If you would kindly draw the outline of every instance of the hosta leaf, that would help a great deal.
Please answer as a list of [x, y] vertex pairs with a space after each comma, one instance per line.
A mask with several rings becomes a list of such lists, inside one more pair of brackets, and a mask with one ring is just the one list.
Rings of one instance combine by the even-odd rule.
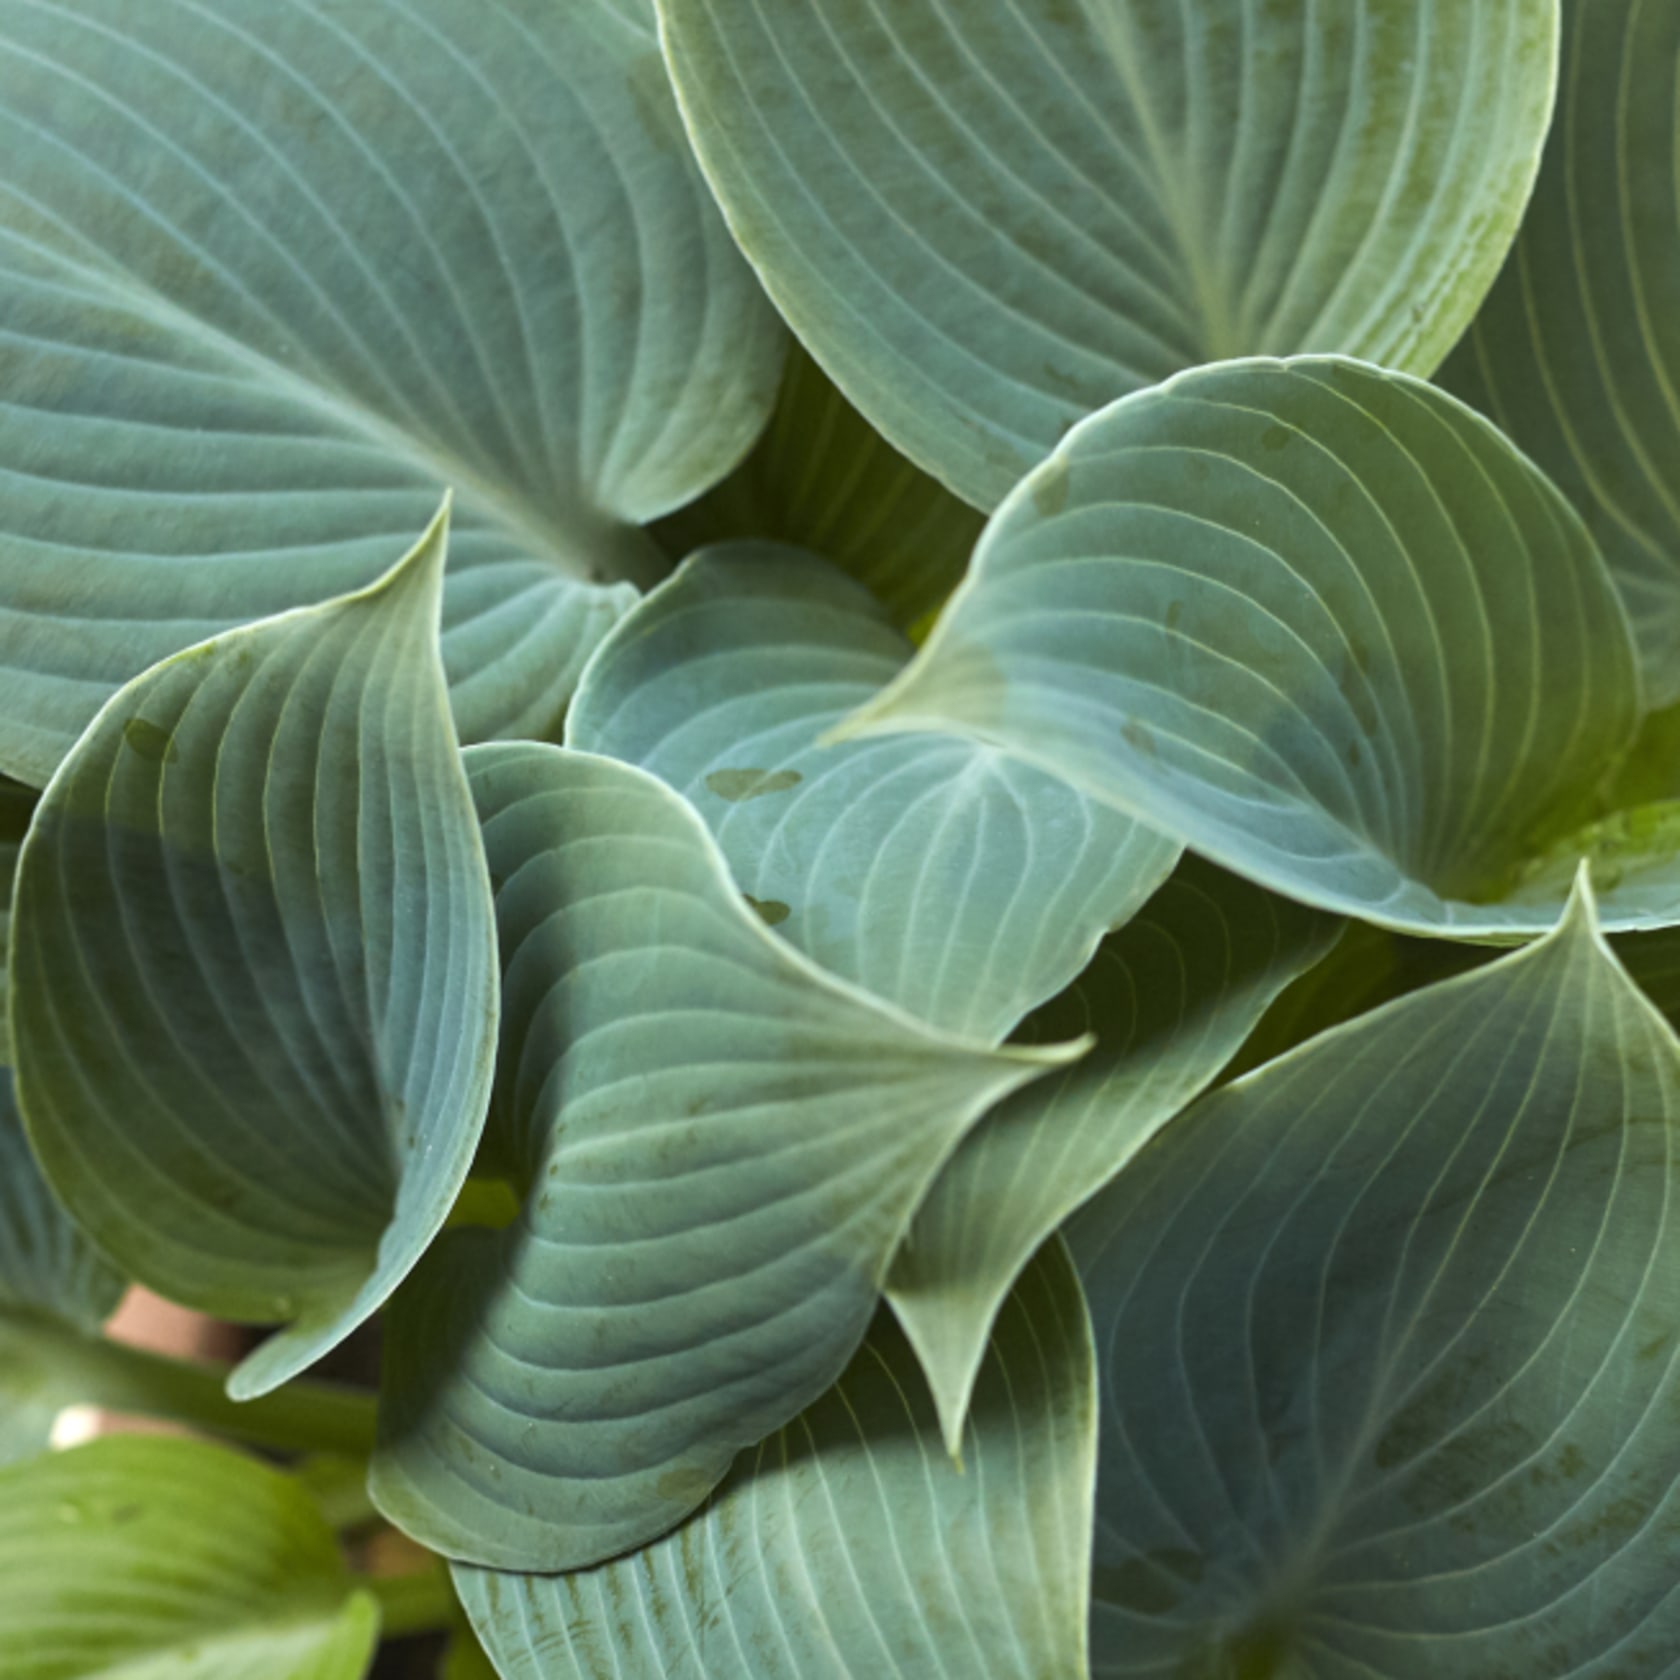
[[789, 354], [775, 411], [762, 438], [738, 469], [706, 496], [662, 523], [657, 534], [678, 560], [708, 543], [751, 538], [783, 541], [819, 553], [867, 586], [900, 625], [913, 626], [938, 607], [956, 586], [983, 525], [983, 516], [899, 454], [845, 399], [803, 348], [795, 344]]
[[834, 1390], [741, 1460], [705, 1510], [659, 1544], [591, 1571], [556, 1577], [514, 1576], [457, 1568], [457, 1582], [473, 1620], [508, 1680], [656, 1680], [685, 1675], [751, 1680], [912, 1680], [957, 1672], [977, 1680], [1059, 1680], [1084, 1674], [1095, 1426], [1089, 1338], [1078, 1286], [1057, 1243], [1025, 1274], [1005, 1307], [977, 1389], [965, 1472], [947, 1462], [913, 1354], [884, 1314]]
[[1563, 0], [1564, 42], [1557, 116], [1518, 242], [1463, 344], [1441, 371], [1444, 383], [1495, 419], [1575, 503], [1602, 548], [1635, 625], [1654, 699], [1680, 697], [1680, 286], [1680, 213], [1674, 162], [1680, 142], [1680, 11], [1662, 0]]
[[1093, 1634], [1094, 1675], [1382, 1675], [1387, 1680], [1486, 1680], [1492, 1676], [1669, 1674], [1680, 1639], [1673, 1561], [1680, 1538], [1680, 1222], [1680, 1045], [1599, 939], [1584, 895], [1554, 934], [1519, 954], [1381, 1009], [1208, 1098], [1156, 1140], [1069, 1228], [1093, 1311], [1102, 1394]]
[[35, 794], [13, 781], [0, 778], [0, 1062], [10, 1063], [10, 1024], [6, 996], [6, 958], [10, 936], [10, 906], [18, 856], [34, 810]]
[[0, 1680], [79, 1680], [99, 1674], [131, 1680], [355, 1680], [366, 1671], [378, 1635], [378, 1608], [371, 1596], [356, 1591], [326, 1524], [302, 1488], [275, 1471], [222, 1448], [181, 1438], [115, 1437], [0, 1471]]
[[1012, 1096], [967, 1136], [923, 1202], [889, 1277], [888, 1297], [922, 1359], [951, 1452], [959, 1452], [969, 1394], [1000, 1304], [1034, 1249], [1216, 1076], [1281, 989], [1322, 957], [1337, 934], [1335, 920], [1280, 898], [1189, 856], [1137, 917], [1102, 943], [1093, 962], [1070, 988], [1030, 1017], [1021, 1034], [1028, 1042], [1057, 1042], [1092, 1033], [1098, 1045], [1081, 1063]]
[[452, 730], [436, 639], [447, 525], [442, 515], [422, 542], [372, 590], [233, 631], [150, 669], [111, 700], [47, 789], [23, 852], [16, 893], [12, 980], [19, 1102], [48, 1178], [83, 1225], [133, 1276], [175, 1299], [221, 1316], [288, 1326], [245, 1361], [231, 1387], [244, 1396], [275, 1386], [320, 1355], [381, 1304], [440, 1227], [470, 1164], [488, 1101], [494, 1051], [497, 974], [492, 903], [475, 817]]
[[659, 0], [666, 48], [690, 133], [737, 236], [788, 320], [845, 393], [896, 446], [978, 506], [992, 508], [1083, 414], [1189, 366], [1238, 355], [1337, 351], [1427, 375], [1473, 316], [1513, 237], [1536, 170], [1554, 91], [1558, 0], [1282, 0], [1263, 6], [1212, 0], [986, 0], [886, 8], [867, 0]]
[[651, 775], [613, 761], [542, 745], [493, 745], [467, 755], [494, 879], [504, 970], [503, 1035], [489, 1149], [523, 1196], [514, 1225], [450, 1233], [398, 1297], [389, 1327], [380, 1432], [370, 1487], [382, 1510], [424, 1544], [466, 1561], [542, 1571], [584, 1566], [652, 1539], [697, 1508], [739, 1450], [785, 1423], [836, 1379], [867, 1329], [889, 1259], [927, 1185], [966, 1129], [994, 1102], [1078, 1049], [998, 1051], [939, 1035], [818, 971], [768, 931], [735, 890], [723, 859], [693, 811]]
[[70, 1392], [33, 1332], [37, 1315], [61, 1321], [93, 1334], [115, 1308], [124, 1288], [124, 1278], [98, 1254], [65, 1213], [40, 1174], [15, 1107], [10, 1069], [0, 1069], [0, 1464], [38, 1452], [47, 1444], [57, 1413], [83, 1396]]
[[636, 525], [681, 504], [727, 472], [751, 442], [773, 401], [782, 333], [711, 203], [688, 151], [658, 53], [650, 0], [362, 0], [18, 0], [0, 20], [0, 747], [0, 769], [39, 784], [114, 688], [156, 661], [227, 627], [371, 584], [451, 484], [461, 498], [445, 610], [445, 653], [459, 725], [467, 739], [553, 729], [585, 654], [663, 563]]
[[567, 725], [568, 744], [642, 765], [685, 795], [711, 827], [738, 884], [768, 923], [819, 965], [936, 1026], [994, 1042], [1079, 972], [1102, 933], [1130, 916], [1172, 867], [1179, 847], [1046, 775], [981, 744], [928, 734], [818, 749], [816, 738], [894, 677], [914, 651], [863, 589], [813, 557], [791, 549], [738, 544], [697, 555], [623, 621], [587, 671]]
[[1615, 854], [1623, 884], [1605, 899], [1607, 922], [1661, 926], [1680, 915], [1673, 842], [1654, 829], [1646, 852], [1612, 832], [1572, 833], [1598, 813], [1595, 791], [1633, 740], [1642, 698], [1629, 628], [1599, 554], [1560, 494], [1485, 421], [1427, 384], [1338, 357], [1211, 366], [1120, 402], [1080, 426], [995, 514], [966, 581], [916, 660], [846, 731], [949, 730], [1001, 745], [1276, 891], [1403, 930], [1477, 938], [1540, 931], [1556, 920], [1581, 853]]

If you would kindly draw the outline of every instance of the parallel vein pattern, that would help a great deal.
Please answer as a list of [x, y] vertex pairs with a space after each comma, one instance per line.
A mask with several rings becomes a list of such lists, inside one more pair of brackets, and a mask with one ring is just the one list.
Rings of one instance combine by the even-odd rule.
[[587, 651], [662, 564], [636, 525], [681, 504], [727, 472], [752, 441], [773, 400], [782, 333], [711, 203], [685, 144], [652, 31], [651, 7], [625, 0], [487, 0], [466, 10], [448, 0], [14, 0], [0, 27], [0, 769], [41, 783], [111, 690], [149, 664], [224, 628], [369, 584], [424, 525], [446, 485], [459, 491], [456, 541], [445, 604], [445, 654], [461, 729], [468, 738], [552, 729]]
[[1086, 413], [1193, 364], [1242, 354], [1338, 351], [1427, 375], [1456, 341], [1499, 268], [1534, 177], [1554, 90], [1558, 0], [927, 0], [911, 7], [872, 0], [658, 0], [666, 48], [690, 133], [737, 236], [795, 331], [854, 403], [899, 448], [977, 506], [990, 509]]
[[1284, 900], [1189, 855], [1133, 920], [1102, 942], [1092, 963], [1066, 991], [1030, 1016], [1018, 1037], [1023, 1042], [1061, 1042], [1093, 1034], [1097, 1045], [1081, 1062], [1012, 1096], [967, 1135], [925, 1199], [888, 1277], [888, 1297], [921, 1357], [951, 1452], [961, 1452], [967, 1401], [1000, 1305], [1029, 1257], [1074, 1209], [1102, 1187], [1223, 1068], [1283, 988], [1326, 955], [1339, 926], [1335, 919]]
[[1680, 699], [1680, 160], [1680, 12], [1666, 0], [1564, 0], [1564, 49], [1558, 112], [1518, 242], [1462, 346], [1442, 369], [1443, 382], [1493, 418], [1547, 471], [1577, 506], [1604, 552], [1635, 625], [1655, 701]]
[[707, 822], [740, 886], [768, 923], [820, 966], [938, 1028], [994, 1043], [1077, 974], [1106, 930], [1128, 920], [1172, 867], [1179, 847], [1047, 775], [982, 744], [927, 734], [821, 749], [817, 738], [896, 676], [914, 651], [862, 589], [800, 550], [739, 544], [698, 555], [622, 620], [589, 667], [567, 722], [568, 744], [641, 765], [683, 794]]
[[883, 1315], [834, 1389], [776, 1435], [745, 1455], [705, 1509], [659, 1544], [591, 1571], [557, 1577], [512, 1576], [457, 1567], [456, 1583], [476, 1628], [508, 1680], [659, 1680], [686, 1675], [751, 1680], [916, 1680], [960, 1673], [975, 1680], [1061, 1680], [1084, 1673], [1095, 1414], [1088, 1334], [1076, 1281], [1058, 1244], [1027, 1272], [1006, 1305], [975, 1394], [974, 1423], [961, 1472], [942, 1457], [937, 1426], [911, 1352]]
[[1306, 1680], [1482, 1680], [1505, 1675], [1574, 1680], [1670, 1676], [1680, 1641], [1680, 1299], [1680, 1042], [1618, 967], [1581, 898], [1557, 932], [1520, 954], [1388, 1006], [1225, 1088], [1168, 1129], [1069, 1228], [1095, 1323], [1102, 1401], [1093, 1633], [1095, 1676], [1288, 1673]]
[[[943, 729], [998, 744], [1264, 885], [1318, 906], [1407, 930], [1472, 937], [1543, 931], [1556, 921], [1579, 855], [1613, 847], [1609, 836], [1576, 833], [1595, 812], [1595, 792], [1633, 742], [1643, 699], [1629, 626], [1592, 538], [1554, 487], [1480, 416], [1422, 382], [1340, 357], [1215, 364], [1113, 405], [1081, 425], [993, 516], [967, 579], [916, 660], [840, 733]], [[1623, 882], [1605, 897], [1607, 923], [1664, 926], [1680, 911], [1670, 844], [1622, 858]]]
[[386, 1515], [437, 1551], [494, 1567], [548, 1571], [586, 1566], [656, 1538], [701, 1504], [738, 1450], [784, 1424], [835, 1380], [867, 1331], [891, 1255], [929, 1182], [964, 1132], [996, 1101], [1084, 1047], [998, 1051], [936, 1033], [820, 972], [773, 935], [742, 901], [714, 844], [691, 809], [651, 775], [613, 761], [547, 745], [477, 747], [467, 755], [494, 879], [504, 972], [502, 1045], [487, 1156], [514, 1181], [524, 1203], [515, 1225], [447, 1238], [398, 1298], [390, 1325], [373, 1494]]
[[378, 1637], [379, 1608], [347, 1572], [332, 1532], [301, 1486], [265, 1466], [208, 1443], [180, 1439], [114, 1437], [0, 1472], [0, 1674], [11, 1680], [80, 1680], [100, 1674], [175, 1680], [356, 1680], [366, 1672]]
[[381, 1306], [441, 1225], [470, 1165], [489, 1101], [498, 982], [490, 886], [451, 722], [435, 637], [448, 527], [441, 516], [423, 543], [372, 590], [227, 633], [154, 667], [115, 696], [49, 786], [19, 863], [12, 956], [18, 1099], [48, 1178], [82, 1223], [131, 1274], [173, 1299], [231, 1319], [288, 1324], [234, 1374], [235, 1393], [254, 1394], [284, 1381]]

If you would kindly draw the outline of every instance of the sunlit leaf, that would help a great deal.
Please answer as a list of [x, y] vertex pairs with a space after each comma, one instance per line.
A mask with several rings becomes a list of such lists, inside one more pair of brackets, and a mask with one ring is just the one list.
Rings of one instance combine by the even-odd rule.
[[1674, 822], [1601, 821], [1597, 792], [1635, 736], [1642, 698], [1629, 627], [1592, 539], [1555, 489], [1489, 425], [1453, 399], [1413, 379], [1337, 357], [1215, 365], [1116, 404], [1079, 427], [994, 515], [967, 580], [915, 661], [843, 733], [943, 729], [999, 744], [1276, 891], [1405, 931], [1493, 938], [1543, 930], [1556, 920], [1583, 852], [1606, 864], [1606, 923], [1662, 926], [1680, 917]]
[[1665, 0], [1563, 0], [1564, 42], [1557, 116], [1517, 245], [1461, 347], [1442, 369], [1442, 382], [1494, 418], [1573, 500], [1602, 549], [1635, 625], [1652, 694], [1660, 702], [1680, 697], [1680, 201], [1676, 191], [1676, 154], [1680, 141], [1680, 11]]
[[667, 54], [691, 135], [738, 239], [796, 332], [853, 402], [897, 447], [977, 506], [991, 508], [1084, 414], [1189, 366], [1239, 355], [1337, 351], [1427, 375], [1472, 318], [1514, 235], [1538, 162], [1554, 91], [1558, 0], [1271, 0], [937, 0], [889, 7], [866, 0], [659, 0]]
[[887, 1266], [921, 1195], [965, 1131], [996, 1101], [1084, 1047], [997, 1051], [939, 1034], [817, 970], [773, 934], [742, 900], [713, 841], [691, 809], [654, 777], [614, 761], [543, 745], [491, 745], [467, 754], [497, 896], [505, 991], [500, 1064], [487, 1150], [523, 1198], [515, 1225], [450, 1232], [397, 1298], [387, 1333], [381, 1429], [370, 1485], [381, 1510], [420, 1541], [465, 1561], [541, 1571], [580, 1567], [656, 1538], [703, 1503], [738, 1451], [790, 1420], [836, 1379], [868, 1328]]
[[458, 1568], [456, 1581], [475, 1624], [509, 1680], [658, 1680], [687, 1675], [749, 1680], [913, 1680], [957, 1672], [974, 1680], [1068, 1680], [1083, 1674], [1095, 1432], [1089, 1338], [1076, 1282], [1057, 1243], [1024, 1275], [1003, 1311], [977, 1390], [963, 1470], [947, 1461], [914, 1356], [884, 1314], [835, 1388], [785, 1429], [745, 1455], [703, 1512], [656, 1546], [591, 1571], [556, 1577], [515, 1576]]
[[456, 541], [445, 596], [445, 662], [465, 738], [553, 730], [584, 656], [664, 562], [636, 525], [679, 505], [725, 474], [751, 443], [773, 400], [783, 334], [718, 216], [686, 145], [654, 35], [651, 0], [357, 0], [18, 0], [0, 19], [0, 770], [40, 784], [115, 687], [154, 662], [227, 627], [371, 584], [452, 485], [459, 494]]
[[383, 1303], [441, 1225], [470, 1164], [488, 1102], [495, 1040], [497, 974], [492, 901], [474, 813], [452, 728], [435, 636], [448, 526], [442, 515], [421, 543], [373, 589], [233, 631], [150, 669], [107, 704], [45, 793], [19, 867], [11, 956], [18, 1099], [48, 1179], [92, 1236], [135, 1277], [176, 1300], [230, 1318], [287, 1325], [235, 1374], [235, 1393], [262, 1393], [316, 1358]]
[[847, 401], [797, 343], [789, 354], [775, 411], [763, 436], [739, 469], [707, 495], [661, 524], [656, 534], [678, 560], [707, 544], [744, 539], [779, 540], [817, 552], [868, 587], [900, 626], [913, 626], [938, 607], [959, 583], [984, 517], [894, 450]]
[[302, 1488], [275, 1471], [219, 1447], [183, 1439], [116, 1437], [0, 1471], [0, 1680], [79, 1680], [106, 1675], [127, 1680], [357, 1680], [367, 1669], [377, 1637], [379, 1613], [373, 1598], [356, 1591], [328, 1528]]
[[1090, 966], [1068, 990], [1028, 1018], [1021, 1036], [1026, 1042], [1058, 1042], [1094, 1033], [1097, 1047], [1077, 1065], [1023, 1090], [1001, 1105], [967, 1136], [920, 1208], [888, 1278], [888, 1296], [922, 1360], [952, 1453], [963, 1451], [963, 1425], [970, 1391], [1000, 1304], [1026, 1261], [1045, 1239], [1216, 1076], [1281, 989], [1322, 957], [1337, 934], [1336, 920], [1280, 898], [1189, 856], [1136, 918], [1103, 942]]
[[1680, 1043], [1614, 960], [1583, 897], [1557, 932], [1517, 955], [1389, 1005], [1210, 1097], [1164, 1132], [1069, 1228], [1094, 1319], [1102, 1397], [1093, 1634], [1095, 1676], [1383, 1676], [1385, 1680], [1488, 1680], [1494, 1676], [1667, 1674], [1680, 1641], [1673, 1563], [1680, 1527]]
[[568, 744], [642, 765], [685, 795], [715, 834], [738, 884], [763, 919], [819, 965], [938, 1027], [994, 1042], [1079, 973], [1102, 934], [1131, 916], [1171, 869], [1179, 847], [1046, 775], [978, 743], [927, 734], [818, 749], [816, 739], [901, 670], [913, 649], [862, 589], [810, 555], [786, 548], [735, 544], [696, 557], [624, 620], [587, 671], [567, 726]]

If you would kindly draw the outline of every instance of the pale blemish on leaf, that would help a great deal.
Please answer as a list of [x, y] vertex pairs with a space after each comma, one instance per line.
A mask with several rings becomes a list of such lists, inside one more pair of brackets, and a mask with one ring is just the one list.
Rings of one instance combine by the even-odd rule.
[[802, 773], [792, 770], [771, 771], [758, 768], [715, 770], [704, 777], [706, 787], [715, 794], [731, 803], [740, 803], [763, 796], [789, 790], [802, 781]]

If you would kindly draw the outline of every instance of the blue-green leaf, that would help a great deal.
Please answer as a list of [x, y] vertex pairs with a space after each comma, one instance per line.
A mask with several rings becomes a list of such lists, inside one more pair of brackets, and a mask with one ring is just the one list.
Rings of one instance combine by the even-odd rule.
[[378, 1639], [377, 1602], [355, 1588], [328, 1527], [303, 1488], [286, 1476], [225, 1449], [186, 1439], [116, 1437], [0, 1471], [0, 1680], [85, 1680], [98, 1675], [133, 1680], [355, 1680], [366, 1672]]
[[1058, 1243], [1024, 1274], [1007, 1303], [977, 1385], [964, 1467], [959, 1471], [941, 1453], [938, 1425], [910, 1350], [884, 1314], [834, 1389], [787, 1427], [744, 1456], [707, 1507], [673, 1535], [633, 1556], [564, 1577], [513, 1576], [457, 1567], [456, 1580], [472, 1619], [507, 1680], [675, 1680], [915, 1680], [959, 1673], [971, 1680], [1070, 1680], [1084, 1673], [1095, 1415], [1089, 1337], [1078, 1286]]
[[1102, 943], [1093, 962], [1070, 988], [1028, 1018], [1020, 1037], [1027, 1042], [1057, 1042], [1093, 1033], [1097, 1046], [1083, 1061], [1012, 1096], [970, 1133], [936, 1180], [893, 1264], [887, 1295], [923, 1361], [951, 1453], [961, 1452], [968, 1397], [1000, 1304], [1028, 1258], [1073, 1210], [1115, 1176], [1149, 1139], [1215, 1078], [1283, 987], [1322, 958], [1337, 935], [1335, 919], [1284, 900], [1191, 856], [1133, 920]]
[[1242, 355], [1337, 351], [1427, 375], [1467, 326], [1515, 234], [1537, 167], [1555, 90], [1558, 0], [932, 0], [886, 7], [873, 0], [659, 0], [664, 42], [690, 134], [737, 237], [794, 330], [865, 416], [903, 452], [977, 506], [989, 509], [1087, 413], [1191, 365]]
[[1680, 319], [1680, 206], [1674, 182], [1674, 156], [1680, 141], [1680, 13], [1666, 0], [1563, 0], [1563, 53], [1557, 114], [1517, 244], [1464, 341], [1440, 372], [1443, 383], [1497, 421], [1574, 502], [1603, 551], [1636, 628], [1651, 694], [1660, 703], [1680, 697]]
[[1130, 917], [1171, 869], [1179, 847], [1046, 775], [977, 742], [927, 735], [819, 749], [816, 738], [896, 676], [914, 651], [863, 589], [813, 557], [792, 549], [737, 544], [699, 554], [624, 619], [587, 670], [567, 726], [568, 744], [640, 764], [683, 794], [708, 823], [746, 896], [766, 922], [819, 965], [939, 1028], [995, 1042], [1081, 970], [1102, 934]]
[[1599, 790], [1633, 742], [1643, 701], [1630, 630], [1600, 554], [1561, 494], [1484, 419], [1422, 382], [1338, 357], [1217, 364], [1122, 401], [1082, 424], [994, 515], [966, 580], [915, 662], [841, 734], [937, 729], [996, 743], [1278, 892], [1403, 930], [1470, 938], [1521, 937], [1555, 923], [1583, 852], [1613, 863], [1615, 890], [1604, 895], [1607, 925], [1663, 926], [1680, 916], [1672, 822], [1600, 821]]
[[1092, 1667], [1095, 1676], [1218, 1675], [1383, 1676], [1385, 1680], [1487, 1680], [1493, 1676], [1655, 1676], [1670, 1674], [1680, 1639], [1674, 1560], [1680, 1530], [1680, 1041], [1615, 962], [1582, 895], [1557, 931], [1524, 951], [1343, 1026], [1209, 1098], [1165, 1131], [1069, 1228], [1093, 1313], [1102, 1395]]
[[370, 585], [452, 485], [459, 495], [456, 541], [444, 597], [445, 655], [459, 726], [466, 739], [554, 730], [584, 656], [664, 562], [638, 527], [720, 479], [749, 447], [773, 404], [783, 334], [705, 190], [684, 138], [655, 39], [651, 0], [213, 0], [18, 0], [0, 19], [0, 770], [42, 783], [112, 690], [144, 668], [227, 627]]
[[504, 988], [502, 1043], [488, 1152], [523, 1198], [514, 1225], [450, 1233], [399, 1295], [390, 1321], [373, 1497], [390, 1518], [427, 1545], [466, 1561], [539, 1571], [582, 1567], [656, 1538], [701, 1504], [739, 1450], [787, 1422], [837, 1378], [868, 1328], [890, 1258], [927, 1186], [964, 1133], [994, 1102], [1083, 1048], [999, 1050], [940, 1034], [814, 968], [744, 905], [719, 851], [695, 813], [663, 784], [633, 766], [546, 745], [476, 747], [467, 755], [496, 889]]
[[240, 1366], [231, 1388], [247, 1396], [277, 1385], [324, 1352], [383, 1303], [440, 1227], [470, 1165], [489, 1099], [498, 981], [490, 885], [449, 713], [436, 636], [448, 523], [442, 515], [421, 543], [373, 589], [236, 630], [159, 664], [113, 696], [45, 793], [19, 863], [11, 958], [18, 1100], [48, 1179], [93, 1238], [135, 1277], [172, 1298], [224, 1317], [287, 1325]]

